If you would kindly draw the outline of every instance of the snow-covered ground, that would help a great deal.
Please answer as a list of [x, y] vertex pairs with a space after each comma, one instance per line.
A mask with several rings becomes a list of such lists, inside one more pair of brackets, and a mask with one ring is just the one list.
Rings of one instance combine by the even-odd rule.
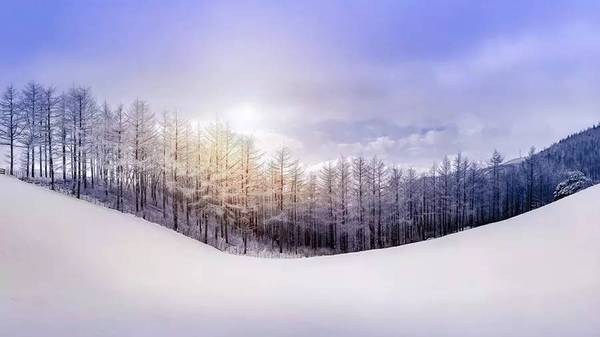
[[543, 208], [506, 221], [433, 240], [396, 248], [343, 255], [305, 259], [262, 259], [228, 255], [160, 226], [0, 175], [0, 337], [47, 336], [415, 336], [600, 336], [600, 186], [596, 186]]

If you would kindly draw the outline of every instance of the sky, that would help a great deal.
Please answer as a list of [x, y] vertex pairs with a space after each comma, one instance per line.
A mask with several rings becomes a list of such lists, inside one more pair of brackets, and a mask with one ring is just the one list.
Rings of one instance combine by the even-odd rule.
[[347, 1], [13, 1], [7, 0], [0, 11], [0, 87], [13, 83], [18, 86], [33, 80], [65, 90], [75, 85], [91, 86], [98, 101], [128, 105], [136, 98], [146, 99], [154, 112], [177, 111], [191, 120], [228, 122], [235, 131], [254, 134], [258, 146], [268, 152], [285, 145], [308, 166], [343, 156], [376, 155], [401, 166], [428, 167], [435, 161], [460, 151], [473, 160], [486, 160], [496, 148], [509, 159], [526, 153], [531, 146], [543, 148], [572, 133], [600, 122], [600, 1], [409, 1], [395, 0]]

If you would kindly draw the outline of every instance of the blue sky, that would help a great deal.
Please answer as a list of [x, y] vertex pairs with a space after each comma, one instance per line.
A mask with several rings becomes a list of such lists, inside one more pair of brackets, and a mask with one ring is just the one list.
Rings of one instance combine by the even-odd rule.
[[289, 146], [299, 158], [311, 164], [343, 155], [376, 154], [398, 164], [425, 167], [445, 155], [462, 151], [473, 159], [484, 160], [496, 147], [511, 158], [533, 146], [544, 147], [565, 135], [600, 122], [600, 5], [593, 1], [380, 1], [9, 1], [0, 11], [0, 85], [21, 85], [32, 79], [66, 89], [75, 84], [91, 85], [99, 101], [128, 104], [136, 97], [146, 98], [155, 112], [176, 109], [191, 119], [212, 120], [217, 116], [241, 131], [255, 133], [259, 145], [269, 150], [279, 145]]

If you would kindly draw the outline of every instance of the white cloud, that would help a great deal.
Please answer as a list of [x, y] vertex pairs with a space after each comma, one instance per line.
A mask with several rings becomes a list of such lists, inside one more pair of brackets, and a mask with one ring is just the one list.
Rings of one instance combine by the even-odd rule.
[[283, 147], [286, 147], [291, 150], [294, 155], [297, 155], [303, 149], [304, 145], [302, 141], [293, 138], [277, 132], [265, 131], [258, 130], [251, 133], [255, 140], [256, 146], [268, 156], [272, 154]]

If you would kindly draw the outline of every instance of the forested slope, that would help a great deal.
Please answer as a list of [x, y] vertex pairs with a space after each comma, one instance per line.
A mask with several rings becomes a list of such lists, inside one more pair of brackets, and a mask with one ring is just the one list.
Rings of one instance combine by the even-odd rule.
[[505, 162], [501, 153], [495, 150], [488, 161], [477, 161], [460, 154], [443, 158], [428, 170], [405, 169], [402, 163], [391, 163], [374, 156], [339, 157], [323, 164], [319, 171], [310, 171], [286, 148], [267, 154], [257, 147], [251, 136], [234, 133], [225, 123], [216, 122], [202, 127], [174, 112], [155, 113], [146, 101], [137, 99], [127, 106], [98, 102], [90, 87], [74, 87], [62, 93], [53, 87], [31, 82], [19, 89], [9, 85], [0, 97], [0, 142], [9, 158], [6, 171], [22, 179], [158, 223], [195, 239], [231, 253], [276, 256], [309, 256], [351, 252], [396, 246], [437, 237], [505, 219], [542, 206], [552, 201], [554, 190], [571, 169], [578, 169], [598, 179], [598, 127], [574, 135], [539, 153], [533, 151], [526, 158]]
[[559, 169], [579, 170], [587, 176], [595, 181], [600, 181], [600, 123], [581, 132], [570, 135], [537, 154], [541, 159], [553, 163]]

